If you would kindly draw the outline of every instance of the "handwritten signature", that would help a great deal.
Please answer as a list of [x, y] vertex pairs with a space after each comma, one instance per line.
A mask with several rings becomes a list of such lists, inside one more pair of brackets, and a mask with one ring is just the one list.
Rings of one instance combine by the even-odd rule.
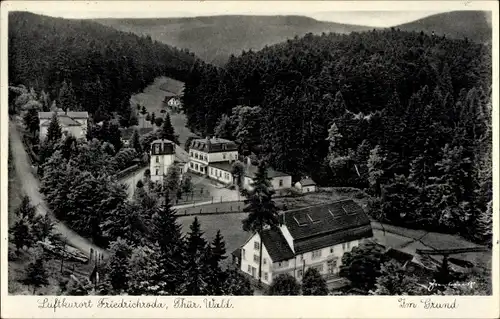
[[433, 282], [429, 282], [428, 286], [424, 285], [420, 285], [425, 288], [430, 292], [436, 289], [437, 288], [456, 287], [468, 287], [472, 289], [477, 283], [473, 281], [465, 282], [454, 282], [446, 284], [442, 284], [438, 283], [434, 280]]

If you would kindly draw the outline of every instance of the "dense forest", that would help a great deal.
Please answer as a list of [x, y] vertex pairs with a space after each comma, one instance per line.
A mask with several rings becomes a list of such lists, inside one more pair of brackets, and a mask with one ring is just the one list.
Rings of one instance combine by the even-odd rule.
[[322, 185], [362, 187], [377, 197], [372, 211], [381, 219], [408, 226], [426, 227], [457, 232], [470, 237], [488, 237], [484, 232], [478, 233], [478, 229], [491, 222], [491, 50], [491, 46], [464, 40], [451, 40], [444, 37], [393, 29], [344, 35], [332, 34], [317, 36], [311, 34], [254, 52], [244, 52], [238, 57], [232, 56], [224, 69], [197, 61], [185, 85], [184, 104], [190, 129], [204, 135], [216, 134], [246, 143], [245, 148], [267, 159], [274, 168], [292, 174], [295, 179], [309, 175]]
[[117, 111], [129, 117], [130, 111], [130, 96], [141, 91], [158, 76], [164, 75], [184, 81], [196, 57], [186, 50], [180, 50], [153, 40], [149, 36], [140, 37], [130, 33], [124, 33], [91, 21], [73, 20], [48, 17], [25, 12], [11, 12], [9, 16], [9, 81], [11, 85], [21, 84], [39, 91], [44, 90], [51, 100], [57, 100], [63, 87], [67, 87], [77, 100], [73, 103], [59, 106], [88, 111], [99, 121], [108, 118], [112, 112]]

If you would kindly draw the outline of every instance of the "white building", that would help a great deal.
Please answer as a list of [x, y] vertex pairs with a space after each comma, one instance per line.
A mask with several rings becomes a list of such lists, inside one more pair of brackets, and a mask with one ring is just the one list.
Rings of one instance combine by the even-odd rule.
[[212, 137], [214, 138], [196, 139], [191, 142], [189, 153], [189, 157], [190, 161], [188, 169], [194, 172], [208, 175], [209, 171], [208, 166], [214, 163], [225, 163], [230, 164], [238, 159], [238, 150], [237, 146], [234, 142], [224, 139]]
[[42, 140], [46, 137], [48, 129], [54, 113], [56, 113], [61, 130], [63, 133], [63, 135], [71, 135], [78, 139], [86, 139], [88, 118], [89, 118], [88, 112], [76, 112], [68, 111], [66, 112], [62, 111], [57, 112], [38, 112], [40, 132], [39, 133], [40, 140]]
[[317, 192], [317, 187], [315, 182], [311, 179], [308, 177], [306, 177], [295, 183], [295, 188], [296, 188], [303, 193]]
[[[232, 163], [228, 162], [218, 162], [214, 163], [210, 163], [209, 167], [208, 176], [221, 182], [227, 184], [233, 184], [236, 182], [233, 177], [232, 172]], [[277, 171], [272, 168], [268, 168], [267, 173], [273, 188], [275, 191], [287, 189], [292, 187], [292, 177], [285, 173]], [[248, 157], [244, 164], [244, 168], [243, 187], [248, 190], [252, 189], [253, 178], [258, 170], [258, 166], [252, 164]]]
[[343, 254], [347, 252], [364, 240], [373, 237], [370, 221], [361, 207], [351, 200], [342, 201], [283, 212], [280, 217], [282, 222], [278, 230], [265, 229], [261, 234], [255, 234], [240, 248], [240, 258], [237, 262], [241, 270], [254, 278], [258, 280], [259, 272], [260, 246], [262, 244], [262, 283], [269, 285], [277, 275], [288, 273], [300, 282], [307, 268], [315, 268], [328, 280], [337, 280]]
[[150, 152], [150, 163], [151, 181], [158, 181], [162, 182], [164, 176], [166, 176], [170, 167], [174, 167], [179, 170], [180, 180], [183, 176], [187, 169], [187, 163], [183, 162], [176, 154], [176, 149], [178, 146], [173, 142], [169, 140], [164, 139], [160, 139], [152, 142]]

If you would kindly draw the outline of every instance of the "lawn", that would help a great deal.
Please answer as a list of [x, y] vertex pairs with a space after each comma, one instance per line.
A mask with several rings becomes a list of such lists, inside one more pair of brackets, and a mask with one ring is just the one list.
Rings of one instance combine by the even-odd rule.
[[[164, 117], [165, 113], [161, 113], [162, 110], [169, 112], [166, 106], [163, 102], [166, 92], [162, 89], [166, 84], [167, 88], [172, 83], [172, 90], [177, 90], [180, 82], [166, 77], [158, 77], [152, 84], [145, 88], [143, 92], [132, 96], [131, 102], [134, 107], [139, 103], [145, 106], [146, 109], [150, 114], [154, 112], [156, 117]], [[172, 126], [174, 127], [175, 133], [179, 135], [179, 141], [181, 146], [183, 146], [188, 137], [193, 134], [186, 126], [187, 121], [186, 116], [182, 113], [170, 113]], [[150, 127], [150, 123], [139, 118], [139, 126]]]
[[[221, 233], [224, 237], [226, 245], [226, 253], [230, 260], [230, 254], [236, 249], [243, 245], [250, 236], [250, 234], [242, 230], [242, 221], [247, 214], [242, 213], [240, 214], [216, 215], [211, 215], [197, 216], [200, 223], [202, 231], [205, 233], [205, 239], [211, 241], [212, 241], [218, 230], [221, 230]], [[188, 234], [190, 225], [196, 216], [188, 216], [186, 217], [179, 217], [178, 220], [182, 227], [183, 232]]]

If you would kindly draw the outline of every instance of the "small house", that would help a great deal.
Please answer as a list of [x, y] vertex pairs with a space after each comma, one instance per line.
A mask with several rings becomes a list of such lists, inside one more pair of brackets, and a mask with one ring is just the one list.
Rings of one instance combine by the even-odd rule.
[[303, 193], [317, 192], [317, 186], [315, 182], [310, 178], [306, 176], [306, 177], [295, 183], [295, 188], [296, 188]]

